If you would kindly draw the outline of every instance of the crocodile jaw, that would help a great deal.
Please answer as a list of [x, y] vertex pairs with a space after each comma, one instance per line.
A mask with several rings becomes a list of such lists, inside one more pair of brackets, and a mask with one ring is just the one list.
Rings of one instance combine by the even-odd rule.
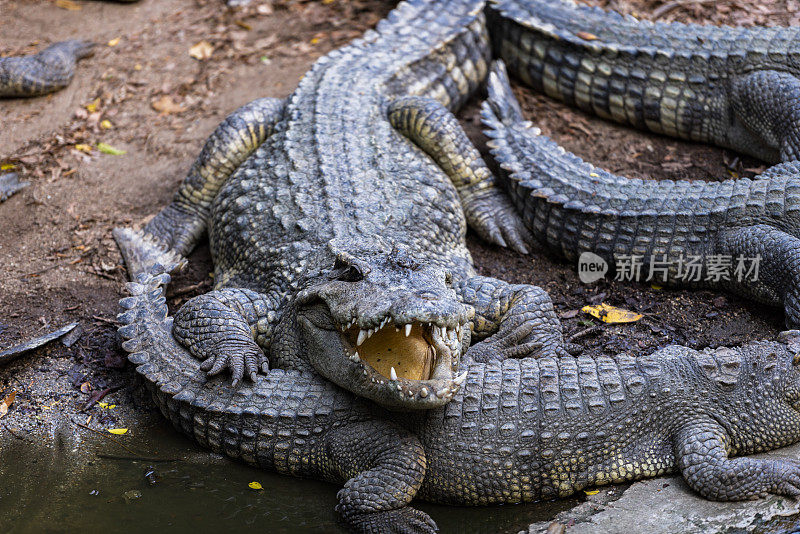
[[451, 400], [465, 380], [465, 375], [455, 376], [463, 349], [462, 340], [468, 331], [466, 324], [455, 323], [451, 326], [441, 326], [434, 323], [417, 321], [396, 325], [386, 318], [373, 329], [360, 329], [354, 322], [344, 325], [337, 325], [328, 313], [321, 314], [319, 307], [314, 314], [298, 314], [298, 322], [311, 365], [326, 378], [358, 395], [372, 400], [388, 408], [406, 410], [430, 409], [444, 405]]

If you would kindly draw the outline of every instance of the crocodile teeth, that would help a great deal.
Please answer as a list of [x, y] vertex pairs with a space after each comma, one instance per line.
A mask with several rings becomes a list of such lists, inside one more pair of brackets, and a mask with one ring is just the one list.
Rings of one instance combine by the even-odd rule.
[[442, 399], [445, 395], [445, 390], [443, 389], [436, 392], [436, 396], [440, 399]]
[[407, 337], [410, 335], [412, 327], [412, 326], [410, 323], [405, 325], [405, 336]]
[[360, 346], [368, 337], [368, 335], [366, 331], [362, 330], [360, 330], [358, 335], [357, 342], [357, 346]]
[[361, 360], [360, 359], [358, 352], [356, 351], [350, 356], [350, 360], [356, 363], [357, 363]]
[[419, 397], [426, 398], [428, 395], [428, 391], [426, 387], [423, 387], [420, 391], [419, 395], [421, 396]]
[[367, 338], [371, 337], [374, 334], [375, 330], [373, 329], [369, 329], [367, 332]]
[[457, 376], [453, 381], [457, 386], [460, 386], [465, 381], [468, 371], [464, 371], [461, 375]]
[[394, 367], [391, 367], [390, 372], [390, 378], [392, 381], [396, 381], [398, 378]]

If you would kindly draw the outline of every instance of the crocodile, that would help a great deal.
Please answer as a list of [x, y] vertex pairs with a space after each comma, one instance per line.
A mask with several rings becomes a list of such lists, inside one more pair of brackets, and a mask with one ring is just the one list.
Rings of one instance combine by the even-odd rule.
[[763, 303], [783, 307], [787, 325], [800, 325], [800, 163], [793, 161], [776, 164], [754, 179], [732, 179], [719, 182], [628, 179], [602, 170], [565, 151], [524, 118], [509, 85], [504, 66], [499, 61], [491, 67], [488, 99], [481, 108], [491, 151], [501, 169], [500, 178], [535, 238], [551, 251], [575, 263], [583, 253], [596, 254], [617, 271], [618, 277], [678, 286], [720, 288]]
[[486, 8], [495, 55], [504, 60], [510, 73], [527, 85], [551, 97], [604, 118], [658, 133], [729, 148], [772, 164], [800, 159], [800, 106], [795, 105], [800, 95], [800, 27], [722, 27], [674, 23], [656, 23], [564, 0], [491, 0]]
[[465, 241], [466, 223], [490, 242], [524, 251], [529, 237], [514, 207], [452, 114], [479, 86], [488, 71], [489, 44], [480, 0], [447, 1], [447, 11], [435, 0], [415, 0], [401, 4], [373, 31], [318, 60], [288, 99], [261, 98], [232, 113], [212, 134], [172, 201], [141, 230], [121, 227], [113, 232], [132, 276], [146, 271], [155, 264], [178, 266], [207, 230], [214, 264], [214, 290], [190, 300], [176, 313], [173, 333], [202, 363], [211, 376], [229, 369], [235, 385], [272, 367], [312, 370], [356, 394], [396, 409], [429, 409], [447, 403], [465, 378], [456, 374], [461, 356], [478, 362], [514, 354], [565, 355], [561, 327], [547, 293], [535, 286], [517, 285], [477, 275]]
[[69, 40], [55, 43], [35, 55], [16, 57], [6, 57], [0, 58], [0, 98], [9, 97], [28, 97], [39, 96], [54, 92], [64, 88], [70, 83], [74, 75], [76, 64], [80, 59], [90, 56], [95, 45], [91, 42], [83, 40]]
[[175, 340], [163, 292], [170, 275], [152, 272], [128, 284], [131, 295], [120, 301], [125, 311], [119, 315], [123, 345], [163, 414], [181, 431], [212, 450], [256, 466], [292, 476], [313, 478], [344, 485], [338, 494], [338, 512], [353, 532], [415, 533], [436, 531], [432, 518], [408, 505], [414, 498], [454, 505], [487, 505], [563, 497], [591, 486], [628, 481], [678, 471], [699, 494], [714, 500], [745, 500], [772, 493], [800, 497], [800, 462], [793, 459], [753, 459], [746, 456], [800, 441], [800, 331], [782, 332], [776, 341], [753, 342], [741, 347], [697, 350], [673, 345], [639, 358], [630, 356], [513, 358], [466, 364], [467, 380], [447, 405], [422, 412], [392, 411], [337, 387], [317, 373], [293, 369], [275, 369], [235, 388], [219, 376], [208, 380], [197, 359]]

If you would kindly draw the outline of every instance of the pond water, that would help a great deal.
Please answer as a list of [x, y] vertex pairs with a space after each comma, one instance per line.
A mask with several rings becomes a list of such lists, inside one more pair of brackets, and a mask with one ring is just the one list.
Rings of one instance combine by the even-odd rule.
[[[164, 462], [130, 460], [132, 454], [111, 441], [76, 427], [74, 431], [88, 434], [79, 441], [81, 450], [75, 451], [68, 438], [52, 448], [31, 439], [17, 439], [7, 435], [0, 445], [0, 532], [10, 534], [83, 532], [88, 533], [145, 533], [162, 532], [195, 534], [201, 532], [265, 532], [282, 534], [316, 532], [346, 532], [337, 524], [334, 509], [338, 487], [332, 484], [277, 475], [230, 461], [204, 451], [163, 422], [130, 429], [127, 435], [113, 438], [138, 451], [146, 451], [146, 456], [177, 460]], [[429, 513], [438, 524], [442, 533], [517, 533], [531, 523], [551, 518], [559, 511], [575, 505], [574, 499], [546, 503], [483, 508], [449, 507], [419, 502], [414, 504]], [[259, 482], [264, 489], [256, 492], [248, 487], [249, 482]], [[98, 455], [110, 455], [129, 458], [111, 458]]]

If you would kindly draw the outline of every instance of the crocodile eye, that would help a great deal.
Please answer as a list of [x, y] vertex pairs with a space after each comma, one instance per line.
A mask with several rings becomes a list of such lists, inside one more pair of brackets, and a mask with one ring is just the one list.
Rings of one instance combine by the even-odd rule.
[[445, 283], [447, 287], [452, 287], [453, 278], [451, 273], [449, 271], [445, 273]]
[[333, 274], [336, 279], [340, 281], [351, 282], [357, 282], [363, 280], [363, 273], [360, 268], [341, 259], [337, 258], [334, 267]]

